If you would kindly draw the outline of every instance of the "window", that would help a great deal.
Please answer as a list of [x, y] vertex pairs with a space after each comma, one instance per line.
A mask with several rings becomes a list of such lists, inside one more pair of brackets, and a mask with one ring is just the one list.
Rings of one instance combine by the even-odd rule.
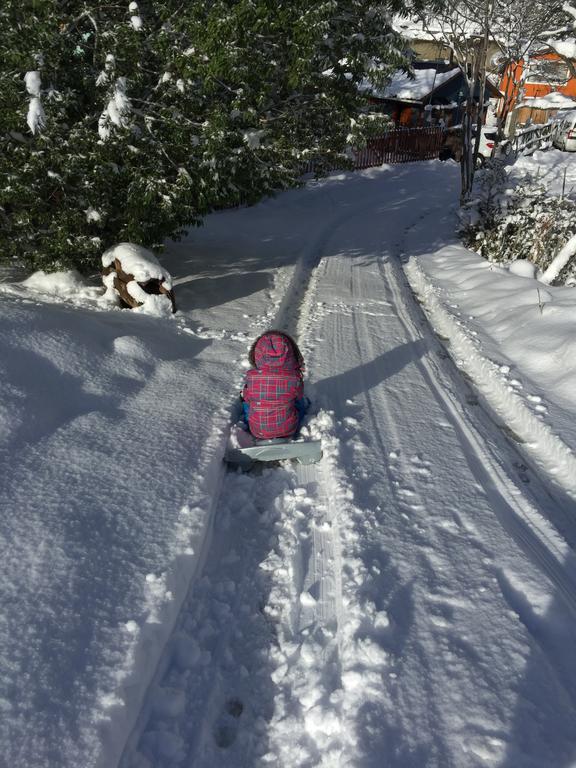
[[566, 84], [569, 78], [569, 73], [567, 65], [564, 62], [544, 59], [540, 59], [530, 61], [529, 66], [529, 71], [527, 79], [527, 83], [560, 84]]

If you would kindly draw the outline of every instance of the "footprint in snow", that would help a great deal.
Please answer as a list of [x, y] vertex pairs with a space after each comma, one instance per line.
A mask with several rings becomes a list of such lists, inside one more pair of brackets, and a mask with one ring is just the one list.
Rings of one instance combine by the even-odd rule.
[[241, 700], [237, 698], [232, 698], [227, 701], [221, 714], [215, 724], [213, 730], [213, 737], [218, 747], [225, 749], [230, 748], [236, 739], [239, 725], [239, 720], [244, 710], [244, 706]]
[[412, 466], [413, 471], [417, 474], [423, 477], [427, 478], [431, 476], [431, 472], [430, 468], [432, 465], [430, 461], [423, 459], [420, 454], [415, 454], [410, 459]]

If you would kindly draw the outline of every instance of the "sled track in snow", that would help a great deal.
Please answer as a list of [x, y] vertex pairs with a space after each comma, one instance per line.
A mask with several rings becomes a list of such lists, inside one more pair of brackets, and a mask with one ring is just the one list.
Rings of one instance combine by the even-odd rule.
[[[314, 742], [314, 733], [322, 724], [306, 721], [311, 672], [309, 654], [322, 650], [315, 667], [314, 695], [327, 698], [340, 687], [339, 630], [343, 615], [339, 509], [347, 495], [334, 473], [334, 461], [325, 456], [318, 465], [263, 470], [260, 474], [224, 474], [214, 516], [214, 529], [199, 579], [193, 583], [145, 701], [137, 725], [126, 746], [119, 768], [140, 768], [142, 755], [155, 766], [185, 764], [208, 768], [252, 764], [272, 749], [273, 765], [293, 761], [291, 728], [310, 730], [310, 753], [320, 760], [321, 752]], [[307, 358], [308, 317], [315, 295], [315, 272], [327, 244], [350, 219], [364, 211], [362, 207], [331, 219], [300, 257], [278, 306], [261, 321], [263, 326], [284, 328], [298, 339]], [[273, 715], [275, 699], [277, 708], [287, 708], [277, 719], [290, 723], [285, 732], [278, 727], [276, 743], [268, 744], [267, 725]], [[330, 442], [331, 422], [327, 416], [317, 435]]]

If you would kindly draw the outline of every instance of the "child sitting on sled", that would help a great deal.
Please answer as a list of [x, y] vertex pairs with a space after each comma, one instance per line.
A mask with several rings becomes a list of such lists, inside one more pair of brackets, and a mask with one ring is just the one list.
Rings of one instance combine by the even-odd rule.
[[294, 436], [298, 431], [310, 401], [304, 395], [303, 375], [304, 363], [302, 355], [295, 341], [286, 333], [271, 329], [258, 337], [251, 347], [249, 354], [249, 361], [252, 367], [247, 373], [241, 397], [244, 419], [252, 435], [258, 439], [289, 438]]

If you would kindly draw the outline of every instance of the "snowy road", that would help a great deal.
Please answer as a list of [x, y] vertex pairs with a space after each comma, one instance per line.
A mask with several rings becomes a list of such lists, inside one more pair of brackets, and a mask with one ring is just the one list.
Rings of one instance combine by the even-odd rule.
[[[316, 467], [268, 469], [257, 475], [227, 474], [220, 487], [213, 534], [202, 574], [192, 587], [122, 761], [122, 768], [312, 766], [560, 768], [575, 765], [576, 672], [571, 649], [576, 638], [576, 567], [572, 550], [574, 502], [533, 474], [508, 438], [479, 406], [474, 391], [456, 370], [415, 301], [400, 265], [406, 236], [428, 238], [420, 212], [441, 211], [436, 164], [400, 169], [388, 180], [328, 184], [302, 203], [285, 206], [275, 241], [304, 242], [296, 269], [279, 263], [269, 308], [251, 320], [254, 333], [268, 324], [283, 325], [297, 334], [307, 360], [309, 391], [318, 409], [309, 429], [324, 440], [324, 459]], [[221, 309], [202, 314], [203, 328], [222, 321]], [[264, 237], [254, 235], [254, 251]]]

